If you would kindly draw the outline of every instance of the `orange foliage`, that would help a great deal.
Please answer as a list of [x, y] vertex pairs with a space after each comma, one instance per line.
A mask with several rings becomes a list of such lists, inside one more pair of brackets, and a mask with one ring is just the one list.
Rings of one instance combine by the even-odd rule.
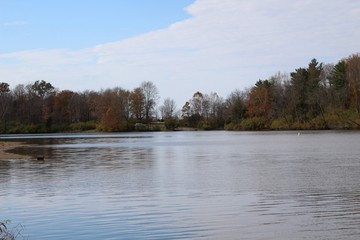
[[249, 94], [248, 104], [247, 109], [247, 114], [251, 117], [263, 117], [268, 118], [269, 115], [271, 110], [271, 94], [270, 90], [268, 86], [264, 84], [260, 84], [260, 85], [253, 88], [252, 89]]

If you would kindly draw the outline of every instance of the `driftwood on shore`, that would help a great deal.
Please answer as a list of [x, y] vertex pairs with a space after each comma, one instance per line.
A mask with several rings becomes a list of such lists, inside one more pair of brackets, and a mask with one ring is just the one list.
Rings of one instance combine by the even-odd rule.
[[0, 142], [0, 160], [20, 160], [29, 159], [30, 157], [28, 156], [17, 154], [7, 152], [7, 150], [12, 149], [18, 147], [20, 147], [24, 145], [23, 143], [15, 142]]

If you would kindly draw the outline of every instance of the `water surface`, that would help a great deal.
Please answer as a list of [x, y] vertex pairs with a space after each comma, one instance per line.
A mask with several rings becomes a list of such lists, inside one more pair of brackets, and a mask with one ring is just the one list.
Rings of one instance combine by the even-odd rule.
[[[25, 142], [32, 145], [15, 149], [15, 153], [30, 154], [33, 159], [28, 161], [0, 161], [0, 219], [11, 219], [14, 226], [20, 222], [25, 228], [22, 233], [32, 239], [227, 239], [358, 239], [360, 235], [360, 132], [305, 132], [298, 136], [297, 132], [220, 132], [173, 132], [118, 134], [19, 135], [1, 136], [0, 140]], [[45, 155], [45, 161], [34, 160], [39, 155]]]

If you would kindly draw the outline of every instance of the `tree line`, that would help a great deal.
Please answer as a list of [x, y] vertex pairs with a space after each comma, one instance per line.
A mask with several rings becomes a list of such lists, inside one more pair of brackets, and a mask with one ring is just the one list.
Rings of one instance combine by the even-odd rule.
[[31, 133], [93, 130], [109, 132], [159, 130], [165, 128], [169, 130], [189, 128], [193, 129], [262, 130], [319, 129], [355, 129], [360, 128], [360, 54], [354, 54], [346, 58], [342, 59], [336, 64], [323, 64], [314, 59], [305, 67], [300, 67], [289, 74], [279, 73], [266, 79], [257, 81], [255, 85], [248, 89], [242, 90], [235, 89], [225, 99], [216, 93], [209, 93], [195, 92], [189, 100], [179, 109], [173, 99], [167, 98], [159, 104], [159, 93], [156, 86], [151, 82], [144, 82], [132, 90], [127, 90], [120, 87], [105, 90], [76, 92], [69, 90], [58, 91], [51, 83], [41, 80], [26, 85], [20, 84], [12, 88], [5, 82], [0, 82], [0, 133]]
[[140, 123], [145, 126], [154, 120], [157, 101], [159, 97], [157, 87], [151, 82], [144, 82], [138, 87], [131, 91], [119, 87], [98, 91], [90, 91], [76, 92], [69, 90], [59, 91], [50, 83], [43, 80], [39, 80], [33, 83], [25, 85], [21, 84], [17, 85], [14, 89], [10, 89], [10, 85], [4, 82], [0, 84], [0, 132], [5, 133], [40, 133], [70, 131], [81, 131], [94, 129], [107, 132], [135, 130], [135, 125]]

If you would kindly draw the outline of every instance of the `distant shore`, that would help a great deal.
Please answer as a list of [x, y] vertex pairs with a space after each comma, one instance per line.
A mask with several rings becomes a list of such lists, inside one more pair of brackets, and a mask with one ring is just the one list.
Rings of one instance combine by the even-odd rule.
[[18, 147], [24, 146], [24, 144], [19, 142], [1, 142], [0, 140], [0, 160], [21, 160], [30, 159], [30, 156], [28, 156], [17, 154], [7, 152], [7, 150], [9, 150]]

